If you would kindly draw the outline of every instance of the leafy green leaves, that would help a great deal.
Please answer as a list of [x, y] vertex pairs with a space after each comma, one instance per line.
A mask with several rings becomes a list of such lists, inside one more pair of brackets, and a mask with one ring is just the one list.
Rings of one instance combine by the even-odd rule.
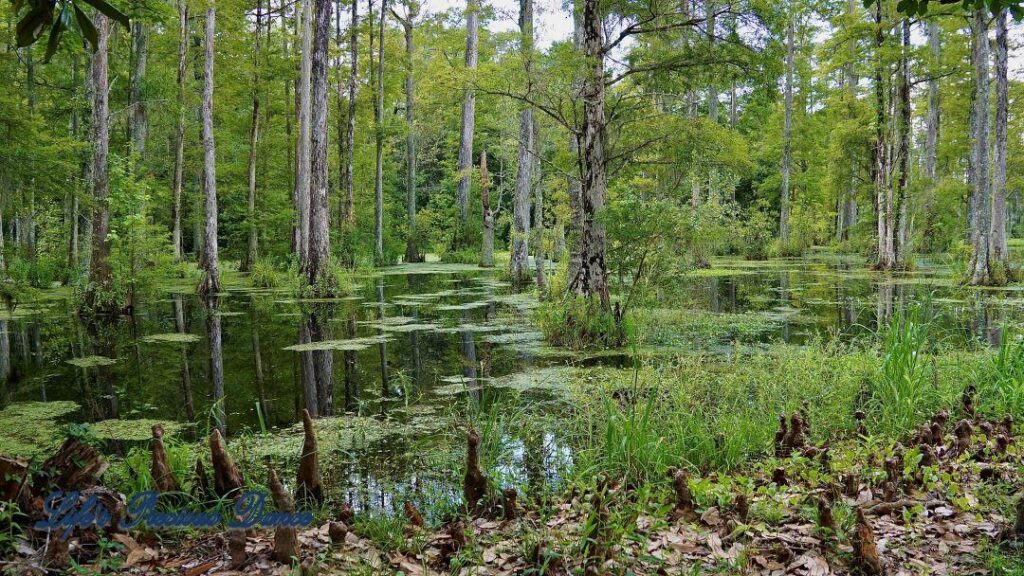
[[[978, 9], [986, 9], [995, 14], [1005, 9], [1009, 10], [1014, 19], [1020, 21], [1024, 16], [1024, 5], [1021, 0], [898, 0], [897, 5], [897, 11], [908, 16], [923, 16], [927, 14], [930, 1], [935, 1], [941, 5], [960, 4], [965, 11], [972, 11]], [[879, 0], [864, 0], [864, 6], [869, 7]]]
[[[92, 21], [82, 8], [81, 4], [88, 5], [107, 17], [128, 28], [129, 22], [128, 16], [104, 0], [12, 0], [15, 12], [19, 14], [26, 5], [27, 9], [17, 23], [16, 36], [17, 47], [27, 47], [38, 41], [43, 35], [45, 30], [49, 28], [49, 34], [44, 62], [48, 62], [59, 46], [63, 33], [76, 27], [84, 40], [95, 50], [98, 43], [98, 33]], [[72, 10], [75, 16], [72, 20]]]

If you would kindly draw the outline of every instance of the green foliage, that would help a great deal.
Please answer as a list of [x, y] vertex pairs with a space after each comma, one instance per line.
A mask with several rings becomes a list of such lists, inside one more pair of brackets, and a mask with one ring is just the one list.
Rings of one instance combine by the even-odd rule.
[[628, 326], [616, 319], [612, 311], [604, 309], [596, 297], [590, 298], [568, 294], [563, 297], [542, 301], [534, 313], [534, 320], [548, 342], [575, 350], [598, 348], [619, 347], [626, 339]]
[[282, 286], [285, 282], [285, 275], [281, 272], [267, 259], [261, 259], [252, 264], [249, 275], [249, 282], [253, 287], [260, 288], [276, 288]]
[[926, 354], [930, 345], [930, 326], [923, 307], [915, 307], [911, 311], [892, 320], [881, 332], [883, 358], [878, 377], [870, 380], [870, 396], [869, 406], [876, 416], [883, 431], [890, 434], [913, 428], [927, 416], [935, 412], [943, 396], [942, 391], [937, 385], [938, 381], [935, 364], [928, 366]]
[[996, 353], [980, 370], [978, 384], [979, 404], [984, 411], [996, 417], [1009, 413], [1017, 417], [1024, 415], [1024, 339], [1021, 334], [1004, 329], [1000, 338], [1000, 345]]

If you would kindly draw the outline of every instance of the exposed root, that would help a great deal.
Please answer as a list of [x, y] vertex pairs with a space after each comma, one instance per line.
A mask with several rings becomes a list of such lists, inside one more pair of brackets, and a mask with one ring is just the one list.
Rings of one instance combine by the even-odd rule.
[[170, 466], [164, 444], [162, 439], [163, 435], [163, 430], [161, 425], [157, 424], [152, 427], [151, 454], [152, 452], [151, 475], [156, 489], [161, 492], [175, 492], [179, 491], [179, 485]]
[[348, 532], [348, 526], [343, 522], [337, 521], [329, 522], [328, 529], [328, 535], [332, 544], [339, 545], [345, 542]]
[[239, 470], [225, 447], [223, 438], [218, 430], [214, 428], [209, 437], [209, 443], [214, 473], [213, 483], [215, 493], [220, 497], [234, 495], [245, 486]]
[[515, 519], [518, 514], [518, 508], [517, 504], [518, 492], [514, 487], [509, 487], [504, 490], [503, 515], [504, 519], [510, 521]]
[[470, 512], [478, 512], [486, 499], [487, 481], [485, 476], [480, 467], [479, 458], [479, 451], [481, 440], [479, 432], [474, 429], [470, 429], [467, 435], [467, 447], [466, 470], [464, 481], [464, 501], [467, 508]]
[[403, 507], [406, 518], [410, 525], [416, 528], [423, 528], [425, 524], [422, 515], [411, 501], [407, 500], [403, 503]]
[[833, 512], [829, 503], [825, 497], [820, 496], [817, 498], [818, 522], [820, 527], [827, 530], [830, 536], [834, 536], [838, 534], [838, 527]]
[[855, 567], [865, 576], [882, 576], [886, 573], [878, 552], [873, 532], [871, 527], [862, 508], [857, 508], [855, 533], [851, 539], [853, 547], [853, 559]]
[[[273, 557], [276, 561], [289, 564], [296, 558], [300, 558], [300, 552], [296, 528], [292, 526], [282, 525], [275, 528], [274, 537]], [[268, 485], [276, 510], [281, 513], [295, 513], [295, 507], [291, 496], [282, 484], [274, 468], [268, 467]]]
[[296, 499], [300, 502], [311, 502], [318, 506], [323, 503], [323, 492], [318, 461], [318, 446], [311, 416], [307, 410], [303, 408], [302, 415], [304, 434], [304, 439], [297, 476]]

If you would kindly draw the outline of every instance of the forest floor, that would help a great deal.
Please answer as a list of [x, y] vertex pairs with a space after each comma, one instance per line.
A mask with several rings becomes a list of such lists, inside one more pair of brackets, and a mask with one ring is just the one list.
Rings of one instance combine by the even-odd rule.
[[733, 473], [700, 477], [673, 470], [671, 480], [658, 479], [642, 485], [626, 485], [597, 473], [591, 486], [575, 486], [557, 500], [504, 506], [500, 497], [479, 515], [463, 515], [435, 528], [424, 528], [419, 512], [407, 505], [405, 521], [386, 525], [349, 520], [351, 530], [340, 521], [326, 521], [298, 533], [302, 558], [295, 566], [273, 562], [274, 534], [265, 530], [247, 534], [244, 557], [232, 556], [228, 536], [211, 532], [162, 543], [154, 533], [115, 534], [116, 552], [103, 563], [81, 564], [77, 573], [105, 572], [103, 565], [124, 574], [424, 574], [510, 575], [515, 574], [745, 574], [822, 576], [827, 574], [904, 575], [1022, 574], [1024, 561], [1019, 544], [1024, 505], [1018, 504], [1024, 448], [1012, 436], [1012, 423], [965, 418], [954, 424], [940, 413], [908, 444], [874, 442], [869, 435], [856, 435], [824, 447], [805, 443], [806, 426], [797, 414], [775, 444], [779, 455]]

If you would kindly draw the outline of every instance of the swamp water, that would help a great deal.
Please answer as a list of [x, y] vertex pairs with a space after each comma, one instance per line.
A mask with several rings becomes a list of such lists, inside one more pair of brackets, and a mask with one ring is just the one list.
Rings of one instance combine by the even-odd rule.
[[[236, 275], [228, 281], [216, 312], [222, 332], [223, 389], [211, 385], [207, 313], [189, 286], [167, 287], [164, 297], [139, 306], [134, 317], [98, 327], [81, 324], [67, 295], [53, 294], [33, 305], [23, 305], [0, 321], [0, 453], [32, 457], [48, 452], [63, 436], [66, 424], [86, 422], [111, 454], [144, 454], [152, 423], [161, 421], [171, 436], [187, 441], [200, 438], [214, 425], [226, 430], [238, 459], [257, 467], [264, 456], [295, 461], [302, 444], [296, 417], [303, 407], [322, 417], [317, 422], [326, 486], [336, 487], [359, 508], [390, 508], [404, 490], [414, 490], [422, 499], [457, 500], [462, 425], [479, 409], [514, 421], [522, 404], [556, 414], [566, 382], [586, 370], [628, 369], [632, 360], [621, 353], [576, 354], [546, 346], [529, 318], [536, 299], [514, 293], [492, 273], [472, 266], [429, 263], [394, 267], [356, 278], [357, 294], [343, 299], [299, 300], [287, 291], [251, 289]], [[953, 285], [948, 267], [924, 261], [914, 273], [890, 276], [868, 272], [861, 258], [819, 253], [803, 258], [753, 262], [719, 259], [712, 270], [692, 272], [660, 297], [664, 308], [645, 311], [640, 355], [654, 360], [675, 354], [733, 354], [780, 341], [800, 346], [823, 334], [854, 338], [872, 333], [880, 323], [921, 301], [928, 301], [940, 337], [961, 346], [998, 343], [1004, 325], [1019, 329], [1024, 318], [1024, 290], [966, 290]], [[572, 452], [554, 428], [540, 438], [517, 438], [515, 424], [502, 426], [502, 443], [515, 457], [503, 465], [506, 479], [518, 483], [548, 482], [571, 465]]]

